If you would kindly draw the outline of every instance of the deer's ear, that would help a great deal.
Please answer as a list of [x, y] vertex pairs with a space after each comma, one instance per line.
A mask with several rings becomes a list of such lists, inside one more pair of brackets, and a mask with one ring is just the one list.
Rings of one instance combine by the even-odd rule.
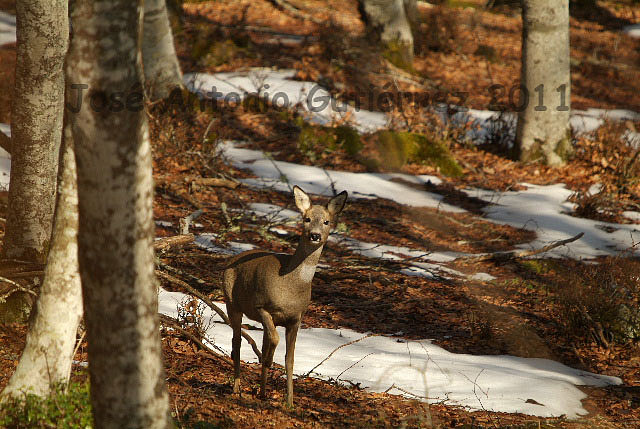
[[343, 191], [331, 199], [327, 205], [327, 209], [333, 217], [337, 216], [343, 209], [348, 195], [346, 191]]
[[311, 202], [310, 198], [300, 187], [294, 186], [293, 190], [295, 202], [299, 210], [303, 213], [307, 211], [311, 206]]

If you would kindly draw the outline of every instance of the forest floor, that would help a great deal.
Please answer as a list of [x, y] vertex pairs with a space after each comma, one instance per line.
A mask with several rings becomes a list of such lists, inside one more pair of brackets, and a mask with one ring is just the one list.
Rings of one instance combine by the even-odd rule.
[[[173, 413], [185, 428], [203, 420], [217, 427], [447, 427], [597, 428], [640, 426], [640, 353], [637, 343], [616, 337], [616, 333], [582, 320], [576, 306], [596, 306], [605, 298], [599, 286], [610, 280], [636, 286], [635, 304], [640, 297], [637, 279], [640, 263], [632, 249], [625, 255], [598, 258], [596, 265], [570, 259], [519, 259], [448, 263], [448, 267], [466, 273], [487, 272], [496, 279], [485, 281], [463, 278], [435, 279], [401, 274], [402, 263], [364, 257], [331, 244], [323, 252], [324, 267], [314, 278], [312, 303], [303, 320], [303, 327], [343, 328], [412, 340], [428, 338], [450, 352], [552, 359], [583, 370], [620, 377], [624, 384], [605, 388], [583, 387], [588, 415], [575, 420], [469, 410], [440, 403], [430, 404], [389, 393], [374, 393], [358, 386], [309, 378], [295, 381], [296, 405], [289, 409], [284, 403], [283, 368], [277, 367], [270, 381], [269, 399], [257, 399], [259, 364], [243, 364], [245, 390], [240, 400], [231, 394], [232, 367], [228, 357], [208, 353], [174, 331], [163, 330], [163, 348]], [[384, 89], [448, 95], [465, 92], [465, 106], [484, 110], [501, 103], [507, 105], [509, 90], [519, 83], [521, 21], [517, 10], [504, 6], [486, 12], [480, 0], [454, 1], [428, 8], [421, 5], [421, 22], [413, 70], [401, 70], [367, 43], [354, 0], [295, 0], [294, 5], [327, 23], [320, 25], [288, 15], [265, 0], [246, 2], [223, 0], [183, 2], [181, 15], [172, 19], [183, 72], [225, 72], [261, 67], [296, 70], [297, 80], [320, 82], [336, 98], [348, 101], [362, 87], [378, 95]], [[478, 147], [463, 140], [464, 130], [444, 129], [433, 111], [420, 105], [401, 110], [396, 106], [389, 114], [397, 131], [420, 132], [442, 141], [463, 170], [459, 177], [446, 177], [435, 164], [404, 161], [392, 171], [439, 176], [443, 183], [413, 186], [445, 196], [447, 202], [468, 210], [454, 215], [437, 209], [410, 207], [385, 199], [351, 199], [341, 217], [347, 236], [364, 241], [436, 251], [479, 253], [513, 250], [517, 245], [533, 241], [535, 232], [483, 220], [484, 203], [460, 191], [470, 187], [502, 191], [525, 189], [523, 182], [542, 185], [564, 182], [574, 192], [575, 216], [591, 217], [603, 222], [632, 223], [623, 213], [640, 210], [639, 151], [623, 142], [625, 132], [640, 130], [640, 121], [610, 121], [593, 133], [575, 138], [575, 154], [566, 167], [551, 169], [537, 163], [523, 164], [509, 157], [508, 143], [497, 138]], [[233, 165], [216, 149], [219, 142], [230, 140], [249, 142], [251, 148], [266, 151], [276, 160], [353, 172], [387, 172], [383, 162], [373, 165], [365, 159], [381, 157], [375, 134], [361, 136], [363, 146], [355, 155], [322, 139], [303, 149], [300, 142], [306, 126], [297, 113], [260, 103], [258, 109], [226, 105], [208, 111], [166, 103], [149, 105], [156, 185], [154, 212], [157, 238], [178, 234], [178, 221], [198, 209], [205, 210], [194, 227], [194, 233], [216, 233], [220, 246], [230, 241], [251, 243], [261, 248], [290, 253], [297, 240], [294, 233], [282, 239], [269, 231], [269, 223], [242, 210], [255, 201], [293, 208], [289, 194], [242, 185], [232, 188], [197, 184], [197, 178], [219, 177], [231, 184], [254, 175]], [[640, 110], [640, 42], [623, 34], [622, 28], [640, 21], [640, 6], [630, 1], [598, 1], [595, 6], [571, 9], [572, 107]], [[179, 270], [179, 278], [220, 301], [220, 274], [213, 267], [223, 259], [194, 244], [160, 254], [161, 262]], [[5, 385], [19, 359], [26, 332], [25, 324], [0, 325], [0, 388]], [[16, 45], [0, 45], [0, 123], [9, 123]], [[491, 85], [503, 85], [497, 101], [492, 99]], [[81, 345], [76, 360], [86, 361], [86, 344]], [[85, 380], [87, 371], [77, 366], [73, 376]], [[11, 11], [12, 2], [0, 1], [0, 10]], [[511, 125], [496, 121], [497, 135]], [[320, 126], [311, 130], [320, 135], [331, 133]], [[162, 280], [166, 290], [178, 290], [176, 285]], [[601, 185], [600, 192], [589, 192], [593, 185]]]

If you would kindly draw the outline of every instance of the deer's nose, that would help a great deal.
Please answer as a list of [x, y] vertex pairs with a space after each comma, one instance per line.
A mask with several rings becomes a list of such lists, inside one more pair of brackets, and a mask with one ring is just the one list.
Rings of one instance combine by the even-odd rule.
[[318, 233], [310, 233], [310, 240], [313, 241], [320, 241], [321, 239], [321, 235]]

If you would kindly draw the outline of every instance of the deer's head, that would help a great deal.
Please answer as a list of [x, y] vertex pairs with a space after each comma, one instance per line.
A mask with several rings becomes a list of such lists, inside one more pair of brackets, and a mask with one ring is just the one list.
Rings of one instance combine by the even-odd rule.
[[329, 236], [330, 231], [335, 225], [338, 214], [343, 210], [347, 197], [347, 192], [343, 191], [331, 199], [326, 207], [322, 205], [312, 204], [310, 197], [299, 186], [294, 186], [293, 192], [296, 205], [302, 214], [303, 224], [303, 230], [302, 237], [307, 240], [310, 244], [317, 246], [325, 244]]

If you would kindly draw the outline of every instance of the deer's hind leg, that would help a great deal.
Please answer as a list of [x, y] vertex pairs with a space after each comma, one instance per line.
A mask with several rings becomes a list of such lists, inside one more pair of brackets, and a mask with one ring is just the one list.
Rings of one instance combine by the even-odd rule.
[[233, 393], [240, 394], [240, 357], [241, 341], [242, 339], [241, 334], [242, 312], [235, 310], [231, 305], [227, 304], [227, 311], [233, 331], [232, 346], [232, 351], [231, 355], [234, 363], [234, 380]]
[[264, 398], [266, 395], [266, 384], [268, 371], [273, 362], [273, 356], [277, 345], [279, 341], [279, 337], [271, 315], [265, 309], [260, 309], [258, 310], [262, 320], [263, 330], [263, 343], [262, 352], [263, 360], [262, 364], [261, 383], [260, 396]]

